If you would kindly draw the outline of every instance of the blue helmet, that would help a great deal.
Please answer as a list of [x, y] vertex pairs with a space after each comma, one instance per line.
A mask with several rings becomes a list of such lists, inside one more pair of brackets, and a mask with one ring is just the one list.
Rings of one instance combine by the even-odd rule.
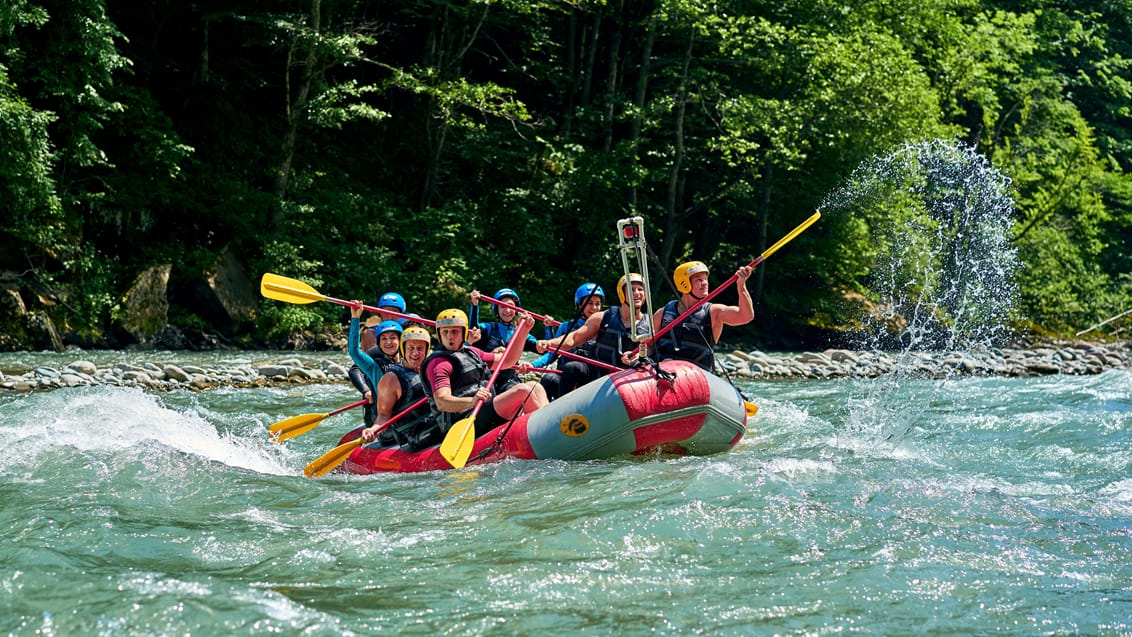
[[578, 287], [574, 296], [576, 306], [579, 305], [590, 296], [600, 297], [604, 301], [605, 296], [601, 287], [597, 284], [588, 282]]
[[390, 331], [395, 332], [399, 335], [403, 332], [402, 326], [397, 321], [391, 320], [386, 320], [377, 325], [375, 329], [376, 336], [379, 337], [383, 334]]
[[378, 307], [395, 307], [399, 312], [404, 313], [407, 307], [404, 299], [400, 294], [393, 292], [387, 292], [380, 297], [377, 303]]
[[514, 305], [522, 307], [521, 301], [519, 295], [512, 289], [508, 288], [504, 288], [499, 290], [494, 294], [493, 298], [498, 301], [502, 301], [506, 297], [510, 297], [515, 300]]

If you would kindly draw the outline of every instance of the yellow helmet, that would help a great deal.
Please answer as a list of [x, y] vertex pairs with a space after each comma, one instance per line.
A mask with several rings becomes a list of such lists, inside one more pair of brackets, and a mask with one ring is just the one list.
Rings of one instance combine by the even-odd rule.
[[401, 350], [402, 358], [405, 358], [405, 345], [410, 341], [421, 341], [425, 343], [426, 347], [426, 357], [431, 346], [431, 336], [428, 331], [421, 327], [415, 325], [404, 329], [401, 335]]
[[[617, 291], [620, 303], [625, 304], [627, 296], [626, 276], [622, 276], [619, 280], [617, 286]], [[642, 275], [638, 273], [629, 273], [628, 278], [630, 284], [637, 283], [644, 285], [644, 281]]]
[[677, 266], [674, 272], [673, 279], [676, 289], [680, 292], [684, 294], [690, 293], [692, 289], [691, 279], [692, 275], [700, 273], [708, 273], [709, 269], [703, 262], [697, 261], [690, 261]]
[[438, 332], [441, 328], [448, 327], [464, 327], [464, 340], [468, 338], [469, 324], [467, 315], [463, 310], [453, 308], [444, 310], [437, 315], [436, 322], [436, 328]]

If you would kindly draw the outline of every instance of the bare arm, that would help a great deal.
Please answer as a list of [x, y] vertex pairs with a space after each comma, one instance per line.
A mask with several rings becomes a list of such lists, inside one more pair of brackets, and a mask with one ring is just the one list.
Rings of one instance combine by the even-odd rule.
[[750, 294], [746, 287], [746, 283], [751, 274], [752, 270], [749, 266], [743, 266], [736, 273], [737, 279], [736, 284], [739, 301], [737, 306], [712, 305], [713, 333], [714, 339], [718, 341], [723, 325], [742, 325], [750, 322], [754, 317], [753, 302]]
[[444, 386], [435, 390], [433, 397], [439, 410], [444, 412], [457, 413], [469, 410], [473, 408], [478, 400], [488, 400], [491, 396], [489, 388], [485, 387], [481, 387], [474, 396], [462, 397], [453, 396], [450, 387]]

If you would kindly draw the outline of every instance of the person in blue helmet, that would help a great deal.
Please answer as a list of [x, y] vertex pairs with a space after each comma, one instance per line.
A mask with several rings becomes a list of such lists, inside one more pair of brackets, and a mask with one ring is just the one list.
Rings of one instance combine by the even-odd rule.
[[[377, 305], [379, 309], [389, 310], [403, 314], [407, 313], [407, 305], [402, 295], [395, 292], [386, 292], [379, 297]], [[388, 319], [395, 320], [405, 328], [406, 319], [389, 315], [381, 315], [383, 319]]]
[[[599, 284], [587, 282], [577, 288], [574, 295], [574, 301], [577, 311], [575, 317], [559, 325], [556, 332], [547, 339], [563, 336], [580, 327], [592, 315], [602, 310], [605, 295]], [[586, 365], [586, 363], [558, 355], [555, 350], [549, 349], [531, 363], [532, 367], [545, 368], [557, 360], [558, 369], [565, 373], [567, 366], [579, 367]], [[561, 383], [561, 375], [546, 373], [539, 379], [550, 401], [560, 397]], [[584, 343], [571, 351], [579, 355], [589, 357], [590, 343]], [[581, 375], [582, 371], [574, 369], [574, 375]]]
[[364, 331], [371, 334], [374, 346], [363, 349], [362, 344], [363, 331], [360, 320], [363, 310], [361, 301], [353, 300], [350, 307], [351, 317], [347, 348], [348, 352], [354, 364], [348, 372], [348, 376], [355, 387], [368, 401], [364, 409], [363, 420], [367, 426], [372, 425], [376, 415], [376, 388], [381, 377], [388, 368], [400, 361], [400, 338], [402, 330], [400, 324], [392, 320], [380, 321], [371, 327], [367, 326]]
[[[626, 368], [635, 363], [630, 351], [637, 349], [633, 338], [648, 335], [650, 318], [642, 312], [645, 296], [643, 276], [638, 273], [631, 273], [620, 278], [617, 285], [617, 292], [620, 305], [610, 307], [602, 312], [595, 312], [578, 328], [561, 337], [539, 342], [537, 346], [541, 352], [550, 351], [556, 348], [569, 351], [585, 345], [591, 346], [587, 357], [611, 367]], [[607, 367], [576, 361], [580, 366], [565, 365], [558, 389], [562, 395], [611, 372]]]
[[[513, 309], [501, 306], [493, 306], [497, 321], [479, 322], [478, 308], [481, 294], [477, 289], [470, 292], [471, 306], [469, 317], [470, 324], [478, 327], [479, 339], [469, 341], [469, 345], [490, 353], [501, 354], [517, 331], [517, 312]], [[517, 371], [512, 369], [504, 369], [498, 375], [495, 385], [496, 392], [503, 392], [521, 382]], [[517, 307], [522, 307], [518, 293], [509, 288], [502, 288], [493, 295], [493, 299], [506, 302]], [[537, 352], [537, 339], [528, 333], [523, 344], [523, 351]], [[468, 339], [476, 338], [473, 331]]]

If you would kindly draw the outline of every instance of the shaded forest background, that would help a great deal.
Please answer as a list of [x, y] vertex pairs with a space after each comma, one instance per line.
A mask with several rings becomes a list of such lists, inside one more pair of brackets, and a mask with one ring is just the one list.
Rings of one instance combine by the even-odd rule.
[[[621, 269], [614, 244], [616, 219], [641, 214], [655, 257], [653, 296], [670, 298], [666, 273], [688, 257], [708, 262], [719, 283], [808, 216], [862, 161], [906, 144], [939, 138], [972, 147], [1011, 180], [1016, 206], [1011, 233], [1020, 261], [1016, 329], [1066, 335], [1132, 307], [1132, 0], [1001, 1], [975, 0], [746, 1], [340, 0], [202, 0], [198, 1], [8, 0], [0, 8], [0, 284], [52, 319], [70, 343], [117, 346], [128, 342], [126, 293], [141, 272], [168, 263], [168, 322], [186, 332], [217, 333], [223, 342], [252, 346], [286, 343], [289, 334], [341, 323], [342, 309], [331, 304], [289, 305], [256, 297], [245, 315], [217, 312], [198, 292], [220, 259], [235, 264], [254, 282], [264, 271], [300, 278], [328, 295], [374, 302], [383, 291], [399, 290], [422, 315], [466, 302], [466, 291], [513, 287], [535, 311], [568, 318], [575, 286], [594, 279], [611, 292]], [[875, 228], [907, 218], [898, 201], [829, 215], [760, 267], [750, 286], [757, 303], [756, 323], [727, 334], [770, 347], [804, 346], [856, 325], [871, 301], [867, 281], [880, 248]]]

